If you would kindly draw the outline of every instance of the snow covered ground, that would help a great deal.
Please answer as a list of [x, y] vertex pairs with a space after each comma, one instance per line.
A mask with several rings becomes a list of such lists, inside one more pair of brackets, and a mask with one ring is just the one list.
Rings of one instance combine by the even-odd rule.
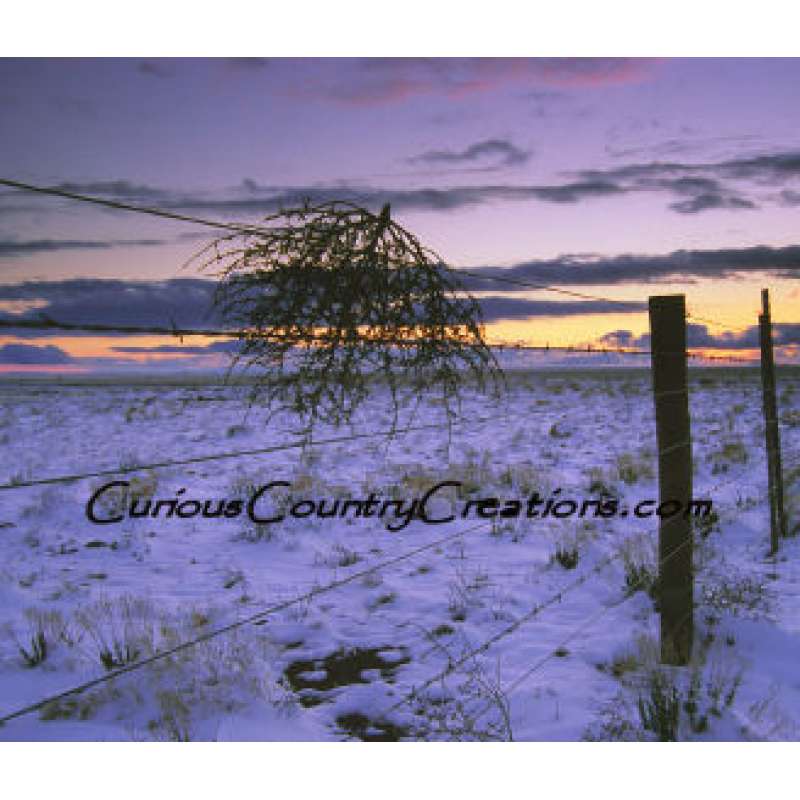
[[[438, 526], [415, 521], [394, 533], [379, 517], [295, 518], [255, 525], [244, 513], [226, 518], [150, 516], [97, 525], [86, 517], [87, 501], [114, 476], [0, 490], [0, 716], [333, 582], [354, 579], [281, 608], [257, 624], [240, 627], [0, 725], [0, 738], [44, 740], [167, 739], [306, 740], [360, 738], [569, 740], [658, 738], [658, 702], [678, 708], [671, 732], [689, 739], [800, 739], [800, 537], [785, 541], [777, 559], [767, 558], [769, 524], [759, 376], [756, 371], [720, 369], [691, 373], [696, 497], [711, 497], [718, 519], [696, 530], [696, 655], [690, 668], [661, 668], [658, 663], [658, 617], [648, 589], [656, 572], [657, 522], [633, 518], [460, 519]], [[462, 483], [458, 498], [442, 493], [435, 513], [462, 508], [469, 499], [551, 497], [620, 496], [626, 504], [657, 497], [653, 405], [648, 371], [583, 371], [515, 373], [510, 392], [499, 405], [477, 395], [467, 402], [449, 443], [442, 428], [403, 434], [389, 444], [381, 437], [126, 473], [134, 500], [246, 501], [260, 485], [284, 479], [293, 485], [281, 508], [303, 500], [377, 497], [411, 500], [448, 478]], [[0, 484], [266, 447], [294, 440], [288, 420], [266, 423], [263, 409], [247, 407], [241, 387], [186, 381], [4, 381], [0, 386]], [[779, 403], [791, 528], [800, 524], [800, 372], [786, 370], [779, 377]], [[391, 416], [379, 397], [346, 429], [317, 431], [319, 439], [387, 429]], [[109, 489], [96, 509], [111, 517], [125, 498]], [[441, 407], [431, 402], [413, 424], [441, 421]], [[450, 666], [451, 673], [410, 695]]]

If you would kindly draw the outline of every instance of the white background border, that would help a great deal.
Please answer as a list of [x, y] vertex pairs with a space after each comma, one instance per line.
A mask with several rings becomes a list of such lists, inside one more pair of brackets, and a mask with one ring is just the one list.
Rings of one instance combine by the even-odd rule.
[[[508, 797], [589, 798], [641, 796], [647, 800], [776, 796], [794, 792], [796, 745], [772, 744], [453, 744], [141, 744], [0, 744], [3, 792], [9, 797], [101, 797], [105, 800], [266, 797], [293, 800], [369, 797], [376, 800], [479, 797], [494, 800]], [[536, 2], [441, 3], [434, 0], [403, 2], [251, 3], [85, 2], [66, 2], [3, 6], [0, 56], [11, 56], [464, 56], [795, 56], [800, 51], [796, 7], [784, 2], [558, 2], [558, 6]]]

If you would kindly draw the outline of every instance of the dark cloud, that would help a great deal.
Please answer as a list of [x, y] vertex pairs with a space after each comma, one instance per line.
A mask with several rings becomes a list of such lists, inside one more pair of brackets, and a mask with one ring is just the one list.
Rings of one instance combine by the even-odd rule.
[[720, 189], [720, 185], [718, 181], [710, 178], [687, 176], [659, 182], [662, 187], [676, 194], [693, 197], [703, 194], [719, 193]]
[[608, 181], [582, 181], [560, 185], [532, 187], [533, 195], [540, 200], [561, 203], [574, 203], [586, 198], [608, 196], [624, 193], [624, 189], [618, 185]]
[[605, 151], [610, 156], [617, 159], [648, 156], [654, 158], [660, 158], [682, 156], [722, 148], [747, 146], [752, 147], [756, 143], [764, 139], [760, 135], [750, 134], [698, 137], [695, 131], [687, 129], [682, 132], [688, 135], [684, 137], [675, 137], [654, 143], [649, 144], [623, 147], [606, 146]]
[[28, 241], [8, 240], [0, 240], [0, 258], [12, 258], [43, 253], [49, 253], [70, 250], [105, 250], [122, 247], [156, 246], [166, 244], [166, 240], [142, 239], [134, 240], [118, 240], [104, 241], [82, 240], [32, 240]]
[[602, 301], [557, 301], [531, 300], [498, 296], [478, 298], [485, 321], [489, 322], [551, 316], [555, 317], [613, 313], [634, 313], [646, 311], [646, 303], [633, 302], [621, 304]]
[[669, 204], [669, 208], [679, 213], [686, 214], [692, 214], [711, 209], [756, 209], [757, 205], [739, 193], [726, 187], [714, 178], [695, 176], [684, 176], [680, 177], [653, 181], [642, 179], [641, 184], [642, 188], [660, 188], [683, 199]]
[[261, 186], [250, 179], [245, 179], [243, 186], [250, 196], [242, 198], [222, 199], [187, 197], [168, 202], [167, 207], [184, 211], [214, 213], [225, 216], [251, 214], [269, 214], [307, 200], [316, 203], [346, 200], [376, 209], [388, 202], [395, 209], [405, 211], [450, 211], [499, 201], [516, 202], [530, 200], [559, 203], [576, 203], [586, 199], [617, 195], [626, 190], [608, 181], [581, 181], [552, 185], [487, 184], [444, 188], [388, 189], [346, 186], [279, 188]]
[[54, 188], [59, 190], [78, 194], [99, 195], [122, 199], [149, 198], [166, 198], [170, 194], [165, 190], [133, 183], [127, 180], [109, 180], [107, 181], [72, 182], [64, 182], [57, 184]]
[[[559, 203], [575, 203], [586, 199], [620, 194], [628, 190], [607, 180], [583, 180], [550, 185], [486, 184], [438, 188], [391, 189], [343, 184], [279, 187], [262, 185], [250, 178], [244, 178], [236, 195], [226, 197], [218, 194], [184, 194], [118, 181], [90, 183], [62, 183], [57, 188], [79, 194], [96, 195], [123, 200], [157, 201], [158, 208], [171, 211], [212, 214], [226, 217], [264, 216], [306, 201], [320, 203], [338, 200], [354, 202], [378, 210], [388, 201], [395, 209], [414, 211], [450, 211], [499, 201], [516, 202], [536, 200]], [[20, 192], [0, 193], [5, 213], [38, 210], [29, 203], [19, 204]]]
[[[179, 196], [177, 192], [136, 183], [124, 179], [83, 181], [64, 181], [51, 187], [60, 191], [89, 196], [96, 196], [100, 198], [168, 207]], [[42, 205], [36, 202], [36, 197], [30, 193], [14, 189], [0, 189], [0, 211], [5, 214], [14, 213], [40, 213], [59, 207], [52, 204]]]
[[524, 164], [530, 159], [531, 151], [522, 149], [506, 139], [487, 139], [475, 143], [462, 150], [450, 150], [446, 149], [430, 150], [419, 155], [407, 159], [408, 163], [415, 164], [443, 165], [462, 165], [490, 161], [494, 163], [484, 169], [518, 166]]
[[40, 346], [24, 344], [13, 344], [0, 345], [0, 363], [5, 364], [30, 365], [60, 365], [72, 363], [73, 358], [60, 348], [52, 345]]
[[667, 163], [646, 165], [634, 164], [610, 170], [587, 170], [576, 173], [577, 177], [587, 181], [611, 181], [624, 191], [656, 192], [676, 196], [680, 198], [668, 205], [671, 210], [684, 214], [692, 214], [715, 209], [726, 209], [731, 210], [754, 209], [759, 207], [742, 192], [720, 182], [717, 178], [693, 173], [682, 165]]
[[[618, 196], [644, 192], [666, 196], [669, 209], [682, 215], [717, 210], [751, 210], [760, 207], [751, 194], [755, 187], [800, 177], [800, 153], [784, 152], [763, 156], [693, 164], [679, 161], [660, 161], [625, 164], [607, 169], [589, 169], [568, 173], [567, 179], [547, 184], [479, 183], [469, 185], [401, 189], [376, 186], [357, 186], [343, 182], [325, 185], [291, 186], [264, 186], [251, 178], [245, 178], [237, 189], [230, 191], [189, 193], [136, 184], [126, 180], [60, 183], [56, 189], [123, 200], [157, 201], [158, 206], [171, 211], [202, 212], [224, 216], [266, 215], [303, 201], [320, 202], [347, 200], [378, 209], [387, 201], [400, 210], [444, 212], [498, 202], [520, 202], [577, 203], [594, 198]], [[521, 165], [531, 154], [508, 140], [496, 138], [480, 141], [461, 150], [444, 148], [425, 152], [407, 159], [410, 163], [483, 171]], [[6, 211], [30, 211], [31, 205], [18, 205], [19, 193], [5, 192], [0, 195]], [[789, 188], [765, 198], [789, 206], [798, 204], [798, 192]], [[751, 181], [752, 186], [731, 185], [739, 181]]]
[[[95, 324], [146, 327], [151, 326], [216, 329], [222, 324], [213, 309], [214, 282], [200, 279], [175, 279], [159, 282], [88, 279], [75, 279], [50, 282], [26, 282], [14, 285], [0, 285], [0, 301], [35, 301], [42, 304], [19, 315], [0, 312], [0, 320], [36, 319], [45, 316], [58, 321], [73, 324]], [[20, 329], [19, 336], [31, 338], [44, 335], [52, 335], [53, 331], [27, 331]]]
[[[738, 274], [768, 272], [779, 278], [800, 278], [800, 245], [778, 248], [763, 246], [735, 249], [701, 250], [681, 250], [662, 255], [643, 255], [627, 254], [610, 257], [590, 256], [580, 257], [567, 255], [552, 259], [523, 262], [508, 268], [488, 267], [470, 268], [470, 272], [540, 284], [569, 286], [661, 282], [672, 279], [720, 279]], [[465, 275], [462, 280], [468, 289], [490, 291], [499, 285], [494, 281]], [[515, 291], [515, 286], [503, 286], [507, 291]], [[526, 287], [517, 287], [516, 291], [523, 291]]]
[[[600, 302], [555, 302], [509, 297], [509, 293], [525, 291], [535, 287], [496, 282], [492, 277], [536, 285], [581, 286], [663, 282], [678, 279], [682, 281], [727, 278], [745, 274], [768, 273], [778, 278], [791, 279], [800, 277], [800, 245], [779, 248], [764, 246], [737, 249], [683, 250], [661, 255], [625, 254], [611, 257], [566, 255], [552, 259], [526, 261], [507, 268], [484, 266], [470, 268], [471, 275], [459, 275], [460, 282], [467, 290], [492, 293], [481, 300], [487, 320], [622, 312], [644, 310], [637, 302], [623, 305]], [[213, 307], [214, 281], [182, 277], [164, 281], [136, 281], [81, 279], [47, 282], [31, 281], [13, 285], [0, 285], [0, 301], [37, 304], [20, 315], [0, 312], [0, 320], [36, 319], [42, 315], [67, 323], [216, 329], [223, 324]], [[18, 335], [33, 338], [44, 333], [22, 330]], [[501, 289], [505, 296], [496, 295]]]
[[[685, 198], [670, 204], [670, 208], [679, 213], [694, 213], [715, 209], [739, 210], [757, 208], [756, 203], [741, 189], [735, 189], [722, 181], [747, 182], [751, 184], [750, 191], [761, 186], [772, 186], [800, 178], [800, 151], [783, 151], [761, 155], [694, 163], [679, 161], [658, 161], [633, 163], [602, 170], [592, 169], [569, 173], [574, 177], [584, 180], [605, 180], [617, 183], [627, 190], [658, 191], [676, 194]], [[784, 204], [792, 205], [795, 192], [786, 189], [777, 199]]]
[[713, 170], [726, 177], [737, 179], [755, 179], [765, 181], [779, 181], [800, 176], [800, 151], [787, 151], [747, 158], [738, 158], [707, 165], [709, 169]]
[[[0, 303], [34, 303], [38, 305], [18, 315], [0, 311], [0, 320], [34, 320], [43, 314], [52, 319], [73, 324], [103, 324], [141, 327], [154, 326], [212, 329], [221, 327], [221, 322], [213, 312], [212, 299], [215, 283], [196, 279], [177, 279], [161, 282], [145, 282], [91, 279], [78, 279], [53, 282], [30, 282], [14, 285], [0, 285]], [[491, 295], [478, 298], [486, 322], [595, 314], [640, 313], [646, 309], [643, 302], [630, 302], [533, 300], [505, 295]], [[705, 273], [730, 269], [730, 264], [758, 266], [771, 263], [797, 270], [800, 263], [800, 248], [785, 248], [781, 251], [772, 251], [768, 248], [753, 248], [746, 251], [715, 251], [654, 257], [662, 267], [699, 270]], [[236, 353], [240, 345], [235, 339], [200, 345], [189, 341], [152, 346], [121, 343], [111, 349], [120, 357], [148, 355], [173, 356], [177, 359]], [[0, 363], [55, 365], [73, 363], [85, 363], [93, 368], [112, 365], [112, 361], [91, 365], [87, 359], [73, 359], [58, 347], [11, 344], [0, 348]], [[754, 325], [741, 333], [712, 334], [705, 325], [690, 323], [688, 327], [689, 346], [696, 347], [736, 350], [758, 347], [758, 330]], [[649, 347], [649, 336], [635, 336], [630, 330], [620, 329], [605, 334], [600, 341], [604, 344], [623, 347]], [[773, 326], [776, 345], [800, 345], [800, 323], [777, 323]], [[20, 340], [54, 335], [54, 330], [35, 331], [10, 328]], [[645, 269], [632, 257], [622, 257], [622, 269]], [[483, 280], [478, 288], [498, 288], [495, 283]], [[78, 332], [65, 331], [57, 335], [80, 336]], [[495, 269], [496, 273], [507, 274], [508, 270]], [[585, 278], [591, 284], [596, 278]]]
[[109, 348], [113, 351], [124, 354], [162, 354], [203, 355], [219, 353], [235, 353], [241, 349], [240, 341], [232, 341], [219, 341], [204, 345], [161, 345], [152, 347], [130, 346], [116, 346]]
[[610, 332], [600, 337], [599, 340], [602, 344], [612, 347], [627, 348], [637, 346], [640, 344], [639, 338], [634, 336], [633, 332], [629, 330], [620, 329]]
[[792, 207], [800, 205], [800, 192], [789, 190], [783, 190], [779, 196], [781, 204]]
[[[6, 321], [33, 320], [45, 317], [70, 324], [95, 324], [142, 327], [154, 326], [199, 329], [220, 329], [222, 321], [213, 309], [214, 282], [196, 279], [176, 279], [160, 282], [146, 282], [94, 279], [76, 279], [54, 282], [30, 282], [14, 285], [0, 285], [0, 302], [34, 303], [38, 304], [21, 314], [0, 312], [0, 319]], [[600, 302], [533, 300], [493, 295], [479, 299], [486, 320], [519, 319], [541, 316], [570, 316], [588, 314], [637, 312], [645, 310], [644, 304], [633, 302], [624, 305]], [[19, 328], [18, 336], [32, 338], [53, 334], [52, 330], [38, 331]], [[167, 345], [152, 352], [193, 352], [190, 346]], [[235, 343], [223, 342], [211, 346], [211, 352], [235, 349]], [[125, 347], [118, 351], [129, 353], [151, 351]], [[81, 335], [77, 332], [65, 331], [62, 335]]]
[[[710, 332], [707, 326], [690, 322], [687, 326], [687, 342], [690, 347], [727, 350], [751, 350], [760, 348], [758, 326], [752, 326], [739, 333], [725, 332], [717, 335]], [[629, 330], [616, 330], [602, 336], [599, 341], [610, 346], [646, 348], [650, 346], [650, 334], [636, 336]], [[779, 346], [800, 345], [800, 323], [772, 323], [774, 343]]]
[[683, 214], [693, 214], [712, 209], [754, 209], [758, 207], [751, 201], [732, 195], [707, 192], [698, 194], [690, 199], [676, 202], [669, 205], [671, 209]]
[[596, 169], [582, 170], [570, 174], [587, 179], [629, 180], [634, 179], [650, 179], [655, 180], [685, 176], [707, 176], [722, 179], [742, 180], [779, 181], [800, 176], [800, 151], [782, 151], [753, 157], [726, 159], [717, 161], [697, 162], [668, 161], [637, 162], [601, 170]]

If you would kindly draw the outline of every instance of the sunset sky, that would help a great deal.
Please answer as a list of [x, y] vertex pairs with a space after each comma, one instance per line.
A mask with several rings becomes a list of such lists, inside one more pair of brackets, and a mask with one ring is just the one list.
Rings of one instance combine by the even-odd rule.
[[[240, 59], [181, 60], [0, 59], [0, 177], [223, 220], [254, 220], [298, 198], [349, 199], [376, 208], [390, 201], [392, 214], [454, 266], [494, 272], [632, 303], [628, 308], [484, 282], [469, 285], [482, 296], [491, 339], [557, 344], [647, 344], [646, 296], [685, 291], [690, 313], [716, 323], [693, 321], [689, 345], [713, 353], [754, 355], [760, 288], [770, 286], [780, 361], [800, 362], [800, 59]], [[211, 283], [183, 264], [211, 235], [197, 227], [0, 188], [0, 319], [28, 318], [42, 312], [59, 321], [197, 326], [215, 324], [209, 311]], [[222, 363], [227, 345], [211, 339], [180, 343], [171, 338], [8, 333], [0, 338], [0, 371], [102, 371], [129, 368], [207, 368]]]

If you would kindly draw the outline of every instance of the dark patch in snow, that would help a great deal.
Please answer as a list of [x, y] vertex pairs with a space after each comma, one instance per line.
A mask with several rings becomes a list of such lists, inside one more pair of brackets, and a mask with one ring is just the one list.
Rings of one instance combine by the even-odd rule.
[[337, 716], [336, 722], [339, 729], [350, 736], [365, 741], [376, 741], [395, 742], [408, 737], [411, 732], [409, 728], [399, 726], [387, 721], [370, 720], [367, 716], [357, 712]]
[[326, 702], [329, 698], [325, 693], [337, 688], [354, 684], [362, 684], [371, 682], [362, 674], [368, 670], [376, 670], [384, 680], [391, 683], [398, 667], [410, 661], [405, 648], [390, 646], [384, 646], [375, 648], [360, 648], [340, 649], [320, 659], [298, 660], [291, 663], [285, 670], [285, 675], [293, 691], [298, 692], [300, 704], [308, 708]]

